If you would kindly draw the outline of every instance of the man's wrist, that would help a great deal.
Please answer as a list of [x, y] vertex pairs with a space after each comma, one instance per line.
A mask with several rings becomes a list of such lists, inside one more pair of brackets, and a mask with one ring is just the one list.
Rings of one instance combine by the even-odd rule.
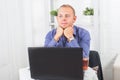
[[54, 39], [56, 42], [60, 39], [59, 38], [55, 36]]
[[71, 37], [67, 40], [70, 42], [75, 39], [73, 38], [75, 37]]

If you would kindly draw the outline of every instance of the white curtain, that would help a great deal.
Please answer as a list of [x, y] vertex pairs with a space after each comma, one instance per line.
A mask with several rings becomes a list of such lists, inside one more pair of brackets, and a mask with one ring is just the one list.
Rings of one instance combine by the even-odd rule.
[[28, 62], [27, 49], [28, 46], [32, 45], [32, 17], [31, 13], [32, 11], [31, 4], [31, 0], [0, 0], [0, 80], [18, 80], [19, 72], [18, 74], [19, 68], [21, 68], [27, 66], [28, 66]]

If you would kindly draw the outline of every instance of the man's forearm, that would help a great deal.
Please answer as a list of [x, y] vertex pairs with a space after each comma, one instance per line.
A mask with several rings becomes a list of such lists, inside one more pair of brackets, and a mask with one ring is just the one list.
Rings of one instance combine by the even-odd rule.
[[51, 41], [45, 43], [45, 47], [55, 47], [57, 43], [53, 38]]

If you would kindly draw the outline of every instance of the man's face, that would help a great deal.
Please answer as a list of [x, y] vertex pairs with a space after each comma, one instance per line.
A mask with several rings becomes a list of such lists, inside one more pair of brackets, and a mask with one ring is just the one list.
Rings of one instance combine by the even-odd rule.
[[74, 14], [72, 9], [68, 7], [61, 7], [58, 11], [57, 19], [58, 23], [59, 26], [64, 29], [68, 27], [72, 27], [74, 22], [76, 21], [76, 16]]

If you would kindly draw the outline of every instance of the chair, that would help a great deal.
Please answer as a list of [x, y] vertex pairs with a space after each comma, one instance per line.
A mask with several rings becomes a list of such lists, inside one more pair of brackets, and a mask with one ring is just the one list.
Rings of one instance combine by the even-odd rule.
[[102, 67], [101, 64], [100, 57], [97, 51], [95, 51], [91, 50], [89, 56], [89, 66], [95, 70], [97, 71], [97, 75], [99, 80], [104, 80], [103, 77]]

